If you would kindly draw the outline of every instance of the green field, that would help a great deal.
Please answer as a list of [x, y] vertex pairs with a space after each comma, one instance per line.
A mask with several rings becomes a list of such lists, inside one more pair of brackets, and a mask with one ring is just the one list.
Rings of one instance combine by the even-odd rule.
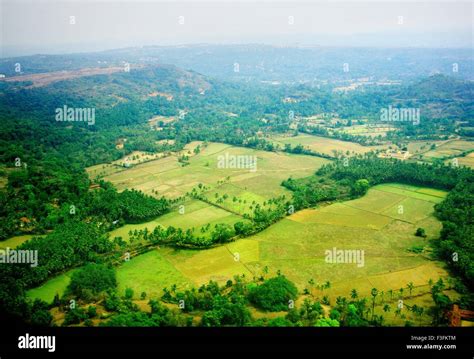
[[27, 292], [27, 297], [33, 299], [37, 298], [42, 300], [48, 303], [51, 303], [57, 293], [61, 297], [69, 284], [71, 276], [74, 270], [69, 271], [49, 280], [45, 283], [37, 288], [31, 289]]
[[[310, 175], [328, 160], [316, 157], [294, 155], [256, 150], [217, 143], [211, 143], [197, 155], [190, 157], [189, 164], [183, 167], [175, 155], [141, 164], [123, 171], [109, 175], [103, 178], [113, 183], [119, 191], [132, 188], [140, 190], [148, 194], [152, 194], [152, 190], [158, 191], [159, 194], [171, 198], [182, 196], [189, 192], [200, 183], [215, 189], [220, 181], [226, 181], [233, 184], [242, 190], [252, 192], [269, 198], [288, 193], [280, 184], [282, 180], [287, 179], [291, 175], [296, 178]], [[227, 154], [232, 155], [257, 156], [257, 169], [254, 173], [248, 169], [218, 168], [218, 157]]]
[[153, 229], [159, 225], [165, 227], [172, 226], [176, 228], [188, 229], [193, 227], [197, 229], [211, 223], [211, 231], [216, 223], [225, 223], [231, 225], [239, 221], [246, 221], [241, 217], [230, 212], [198, 200], [189, 200], [182, 204], [183, 213], [181, 214], [179, 207], [174, 209], [170, 212], [151, 221], [139, 224], [128, 224], [110, 232], [110, 238], [121, 237], [125, 240], [129, 240], [129, 231], [149, 229], [147, 231], [153, 231]]
[[305, 134], [301, 134], [293, 137], [278, 136], [273, 138], [274, 142], [279, 144], [283, 147], [286, 143], [295, 146], [299, 144], [313, 151], [329, 155], [334, 156], [335, 151], [345, 154], [348, 153], [352, 155], [357, 154], [366, 153], [374, 150], [385, 149], [389, 146], [363, 146], [357, 143], [322, 137]]
[[[137, 296], [144, 291], [150, 297], [160, 297], [163, 288], [175, 284], [182, 289], [200, 285], [212, 280], [223, 283], [235, 275], [244, 275], [248, 278], [258, 277], [264, 274], [264, 268], [268, 267], [268, 277], [280, 271], [296, 284], [301, 293], [307, 287], [316, 298], [327, 294], [332, 302], [339, 295], [348, 296], [352, 288], [356, 288], [360, 296], [369, 296], [372, 288], [387, 292], [405, 287], [409, 281], [414, 283], [416, 296], [429, 301], [427, 281], [448, 276], [443, 264], [429, 259], [425, 253], [416, 254], [408, 250], [416, 245], [428, 248], [428, 240], [437, 238], [442, 225], [433, 217], [434, 205], [442, 200], [446, 193], [439, 190], [396, 184], [385, 184], [372, 187], [365, 196], [358, 199], [300, 211], [280, 221], [257, 235], [218, 247], [205, 250], [179, 250], [168, 248], [160, 248], [134, 258], [117, 269], [120, 293], [128, 287], [132, 288]], [[364, 251], [364, 266], [359, 266], [355, 263], [329, 263], [325, 262], [326, 250], [339, 249]], [[68, 278], [62, 275], [29, 292], [29, 296], [50, 299], [67, 285]], [[189, 204], [190, 212], [180, 217], [170, 214], [167, 222], [185, 226], [193, 218], [198, 222], [200, 217], [192, 214], [209, 210], [206, 204], [199, 201], [193, 201]], [[308, 286], [309, 279], [314, 279], [316, 283], [331, 282], [331, 288], [323, 291]], [[417, 227], [425, 228], [428, 238], [422, 238], [414, 236]], [[114, 232], [117, 236], [127, 226]], [[217, 212], [229, 213], [218, 208]], [[399, 318], [392, 318], [395, 323]]]
[[180, 289], [188, 288], [191, 284], [187, 278], [182, 274], [157, 250], [153, 250], [137, 257], [133, 258], [119, 267], [117, 271], [118, 289], [118, 293], [123, 294], [126, 288], [130, 288], [134, 290], [134, 297], [137, 299], [144, 290], [148, 296], [156, 298], [162, 295], [162, 289], [166, 287], [169, 289], [172, 285], [176, 284]]
[[21, 244], [33, 238], [34, 237], [43, 237], [40, 235], [20, 235], [22, 236], [17, 236], [9, 238], [3, 241], [0, 241], [0, 248], [15, 248]]

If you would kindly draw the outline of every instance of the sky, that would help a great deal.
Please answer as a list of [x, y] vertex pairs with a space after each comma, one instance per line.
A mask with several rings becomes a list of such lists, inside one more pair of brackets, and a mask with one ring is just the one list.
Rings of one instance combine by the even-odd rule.
[[253, 1], [249, 0], [233, 1], [156, 1], [30, 0], [0, 0], [1, 40], [1, 57], [40, 53], [62, 53], [92, 51], [146, 45], [178, 45], [202, 43], [224, 44], [235, 43], [263, 43], [277, 45], [408, 47], [473, 47], [473, 2], [455, 1], [412, 2], [408, 1], [303, 1], [297, 2], [281, 1]]

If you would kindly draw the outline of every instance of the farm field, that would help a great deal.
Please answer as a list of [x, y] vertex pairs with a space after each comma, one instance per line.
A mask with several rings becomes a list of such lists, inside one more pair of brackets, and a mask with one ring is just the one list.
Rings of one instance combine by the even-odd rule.
[[[163, 288], [175, 284], [181, 289], [198, 286], [212, 280], [222, 283], [236, 275], [244, 275], [249, 278], [262, 276], [275, 276], [279, 270], [296, 284], [300, 292], [308, 288], [312, 296], [321, 298], [325, 294], [332, 303], [337, 296], [350, 294], [351, 289], [356, 288], [360, 296], [370, 296], [370, 290], [375, 287], [385, 293], [405, 288], [408, 282], [413, 282], [414, 286], [412, 300], [431, 301], [428, 292], [428, 280], [449, 277], [442, 263], [431, 260], [425, 250], [420, 255], [408, 250], [414, 246], [428, 247], [427, 241], [438, 236], [441, 225], [433, 216], [433, 207], [447, 194], [443, 191], [398, 184], [383, 184], [371, 188], [367, 195], [359, 199], [335, 203], [324, 207], [299, 211], [254, 236], [207, 250], [179, 250], [168, 248], [160, 248], [134, 258], [117, 269], [120, 292], [128, 287], [132, 288], [137, 296], [144, 291], [150, 296], [160, 296]], [[334, 248], [364, 251], [364, 266], [359, 266], [355, 263], [336, 264], [325, 262], [326, 251]], [[65, 287], [66, 278], [61, 276], [28, 293], [32, 297], [36, 295], [49, 296], [60, 287]], [[329, 281], [332, 287], [323, 291], [307, 284], [311, 278], [318, 284]], [[425, 227], [427, 239], [416, 237], [414, 233], [417, 227]], [[197, 201], [189, 205], [197, 213], [203, 204]], [[398, 318], [390, 318], [386, 319], [397, 323]]]
[[[171, 198], [183, 196], [190, 191], [200, 183], [212, 189], [217, 187], [219, 182], [229, 183], [238, 188], [237, 192], [250, 192], [263, 198], [269, 199], [289, 192], [280, 186], [281, 182], [291, 176], [296, 178], [311, 175], [321, 166], [329, 161], [318, 157], [269, 152], [237, 147], [216, 143], [211, 143], [198, 154], [189, 158], [189, 164], [183, 167], [176, 157], [172, 156], [141, 164], [123, 171], [105, 176], [105, 180], [113, 183], [119, 191], [134, 188], [148, 194], [157, 191], [161, 195]], [[218, 168], [219, 155], [226, 156], [257, 156], [257, 170], [253, 172], [247, 168]]]
[[388, 148], [388, 146], [363, 146], [357, 143], [337, 140], [338, 139], [333, 139], [305, 134], [300, 134], [300, 135], [293, 137], [278, 136], [273, 138], [273, 141], [283, 146], [286, 144], [290, 144], [293, 146], [300, 144], [303, 146], [308, 148], [313, 151], [333, 156], [335, 151], [341, 152], [345, 154], [347, 151], [351, 154], [357, 154], [366, 153], [375, 150]]
[[433, 144], [437, 146], [439, 146], [446, 142], [447, 141], [436, 141], [432, 140], [434, 141], [412, 141], [408, 143], [407, 148], [410, 154], [414, 155], [419, 154], [424, 152], [428, 152]]
[[49, 280], [45, 283], [39, 287], [28, 290], [26, 294], [28, 298], [34, 299], [38, 298], [48, 303], [51, 303], [57, 293], [61, 297], [63, 295], [70, 281], [71, 276], [74, 270], [70, 270]]
[[[183, 203], [184, 214], [179, 213], [179, 208], [175, 208], [170, 212], [151, 221], [139, 224], [127, 224], [110, 232], [110, 238], [120, 237], [124, 240], [128, 241], [129, 237], [129, 231], [142, 230], [146, 228], [151, 232], [157, 226], [167, 227], [172, 226], [176, 228], [181, 228], [185, 230], [193, 227], [197, 229], [210, 223], [211, 231], [216, 223], [225, 223], [231, 225], [239, 221], [245, 222], [246, 220], [239, 216], [201, 201], [199, 200], [190, 200]], [[207, 232], [202, 235], [209, 234]]]
[[448, 141], [440, 145], [434, 149], [427, 152], [423, 154], [422, 158], [425, 160], [432, 160], [446, 157], [459, 155], [464, 152], [470, 150], [474, 150], [474, 141], [458, 140], [454, 140], [452, 141]]
[[42, 237], [42, 235], [22, 235], [18, 236], [15, 236], [7, 239], [3, 241], [0, 241], [0, 248], [15, 248], [21, 244], [33, 238], [34, 237]]
[[[471, 168], [474, 169], [474, 152], [471, 152], [471, 153], [464, 157], [456, 157], [456, 158], [458, 162], [459, 166], [466, 166]], [[445, 161], [451, 163], [453, 162], [453, 159], [451, 159], [449, 160]]]
[[388, 132], [395, 130], [395, 128], [391, 126], [384, 124], [372, 126], [366, 125], [355, 125], [348, 127], [344, 127], [336, 131], [344, 132], [352, 135], [361, 136], [366, 136], [375, 137], [379, 136], [384, 137], [386, 136]]

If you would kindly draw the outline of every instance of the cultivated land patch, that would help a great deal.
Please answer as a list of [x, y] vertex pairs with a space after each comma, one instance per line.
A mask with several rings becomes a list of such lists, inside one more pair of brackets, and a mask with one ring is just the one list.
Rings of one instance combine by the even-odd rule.
[[[392, 290], [392, 313], [400, 296], [415, 303], [423, 301], [425, 307], [432, 305], [429, 293], [428, 281], [449, 277], [443, 263], [431, 260], [425, 252], [415, 253], [409, 250], [415, 247], [428, 247], [428, 241], [438, 237], [442, 224], [433, 217], [433, 206], [442, 200], [446, 193], [439, 190], [399, 184], [384, 184], [371, 188], [363, 198], [300, 211], [278, 222], [257, 235], [221, 246], [205, 250], [180, 250], [164, 247], [134, 258], [118, 268], [119, 291], [132, 287], [136, 296], [145, 291], [149, 297], [160, 296], [163, 288], [175, 284], [181, 289], [198, 286], [212, 280], [223, 283], [236, 275], [244, 275], [248, 278], [276, 275], [279, 270], [296, 284], [302, 294], [305, 288], [315, 299], [327, 296], [332, 304], [339, 295], [349, 296], [352, 289], [357, 289], [359, 296], [370, 297], [370, 290], [375, 287], [387, 297]], [[363, 266], [353, 263], [326, 263], [326, 251], [334, 249], [365, 251]], [[51, 298], [67, 285], [68, 279], [62, 275], [27, 293], [31, 297]], [[196, 200], [189, 202], [190, 216], [208, 208], [205, 203]], [[400, 318], [390, 314], [385, 320], [391, 324], [403, 324]], [[418, 227], [426, 228], [427, 238], [416, 237], [414, 233]], [[320, 290], [317, 285], [330, 281], [331, 288]], [[407, 287], [408, 282], [413, 282], [415, 288], [409, 297]], [[311, 278], [317, 283], [313, 287], [307, 283]], [[422, 323], [429, 317], [415, 318]], [[188, 222], [183, 215], [183, 226]], [[404, 295], [399, 293], [400, 288], [404, 288]], [[169, 221], [177, 221], [171, 215]], [[402, 204], [403, 212], [398, 211]]]
[[286, 137], [282, 136], [274, 137], [273, 141], [283, 146], [287, 144], [294, 146], [299, 144], [313, 151], [333, 156], [335, 152], [346, 154], [348, 152], [351, 154], [357, 154], [366, 153], [375, 150], [387, 149], [389, 146], [363, 146], [357, 143], [322, 137], [305, 134], [301, 134], [293, 137]]
[[190, 200], [183, 203], [181, 212], [179, 207], [174, 208], [172, 211], [151, 221], [139, 224], [127, 224], [110, 232], [110, 238], [119, 237], [127, 241], [129, 240], [129, 231], [138, 231], [147, 229], [150, 233], [155, 227], [160, 226], [166, 228], [171, 226], [185, 230], [193, 227], [197, 230], [210, 223], [210, 229], [203, 233], [199, 231], [195, 234], [201, 236], [208, 236], [213, 229], [215, 224], [224, 223], [232, 225], [239, 221], [245, 222], [248, 221], [239, 216], [227, 211], [199, 200]]
[[[282, 195], [290, 196], [291, 192], [281, 186], [281, 182], [291, 176], [297, 178], [311, 175], [328, 160], [312, 156], [296, 155], [255, 150], [216, 143], [209, 143], [200, 153], [189, 158], [189, 164], [184, 166], [179, 162], [177, 156], [172, 156], [140, 164], [128, 169], [105, 176], [104, 179], [113, 183], [119, 191], [134, 188], [148, 194], [162, 196], [173, 198], [183, 196], [201, 183], [208, 188], [205, 194], [209, 201], [217, 203], [216, 192], [219, 198], [227, 193], [229, 197], [219, 206], [241, 214], [251, 211], [250, 207], [252, 202], [262, 203], [266, 200]], [[256, 159], [257, 167], [255, 172], [247, 168], [219, 168], [219, 156], [233, 156], [248, 156]], [[192, 152], [192, 148], [187, 148], [184, 153]], [[241, 199], [240, 205], [237, 199]], [[232, 200], [237, 197], [236, 201]]]
[[163, 293], [163, 288], [169, 288], [175, 284], [177, 288], [184, 289], [191, 287], [191, 282], [157, 250], [153, 250], [142, 255], [133, 258], [129, 261], [120, 266], [117, 270], [118, 292], [122, 296], [127, 288], [133, 289], [135, 298], [139, 298], [142, 292], [146, 292], [147, 297], [159, 298]]
[[464, 152], [474, 149], [474, 141], [458, 140], [445, 141], [446, 142], [431, 150], [423, 154], [423, 159], [428, 161], [436, 159], [441, 158], [460, 155]]
[[3, 241], [0, 241], [0, 248], [15, 248], [21, 244], [33, 238], [34, 237], [42, 237], [42, 235], [20, 235], [22, 236], [17, 236], [9, 238]]
[[[468, 156], [462, 157], [456, 157], [456, 158], [458, 162], [459, 166], [466, 166], [471, 168], [474, 169], [474, 152], [472, 152], [467, 155]], [[449, 159], [451, 160], [447, 160], [446, 163], [453, 163], [453, 159]]]
[[27, 297], [33, 299], [40, 299], [48, 303], [52, 302], [56, 294], [61, 297], [64, 293], [66, 289], [70, 282], [71, 276], [74, 270], [70, 270], [49, 280], [42, 285], [36, 288], [31, 289], [27, 291]]

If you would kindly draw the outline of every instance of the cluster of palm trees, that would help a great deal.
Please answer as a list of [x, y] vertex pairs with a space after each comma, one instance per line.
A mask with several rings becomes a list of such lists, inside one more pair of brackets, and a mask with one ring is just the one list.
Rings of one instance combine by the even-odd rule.
[[[409, 282], [406, 286], [396, 290], [391, 289], [386, 292], [380, 291], [376, 288], [372, 288], [370, 293], [371, 297], [371, 308], [366, 311], [367, 319], [370, 316], [372, 322], [382, 323], [384, 319], [382, 315], [378, 316], [376, 315], [375, 310], [376, 305], [380, 304], [384, 313], [388, 313], [392, 311], [392, 307], [386, 300], [393, 303], [394, 299], [398, 301], [398, 305], [394, 312], [395, 316], [404, 319], [407, 317], [401, 312], [405, 309], [413, 313], [417, 318], [420, 324], [424, 313], [426, 313], [425, 308], [417, 304], [409, 305], [403, 302], [404, 296], [408, 289], [408, 298], [412, 297], [415, 286], [413, 282]], [[309, 288], [305, 288], [304, 294], [313, 296], [313, 289], [316, 288], [318, 290], [322, 291], [331, 287], [331, 283], [328, 281], [318, 285], [313, 278], [308, 281]], [[359, 300], [359, 294], [356, 289], [352, 289], [350, 293], [350, 298], [354, 301]], [[431, 289], [434, 282], [430, 279], [428, 283]], [[327, 304], [329, 301], [325, 295]], [[389, 298], [384, 297], [387, 294]]]

